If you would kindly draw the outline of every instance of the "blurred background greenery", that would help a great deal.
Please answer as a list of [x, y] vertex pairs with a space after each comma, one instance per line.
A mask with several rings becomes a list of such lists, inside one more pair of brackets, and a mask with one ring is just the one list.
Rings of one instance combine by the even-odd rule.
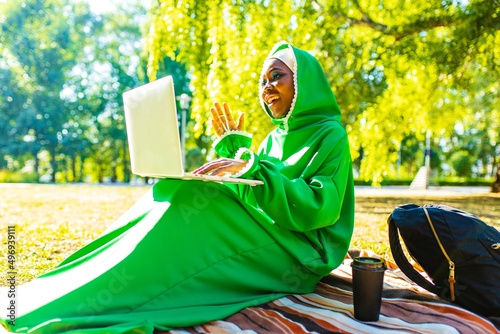
[[207, 126], [210, 105], [215, 101], [227, 101], [234, 112], [247, 112], [247, 131], [254, 133], [254, 150], [274, 126], [261, 109], [257, 95], [257, 85], [263, 60], [276, 41], [285, 40], [314, 54], [323, 66], [342, 111], [343, 124], [348, 131], [357, 184], [409, 184], [424, 163], [426, 134], [431, 133], [431, 176], [438, 184], [457, 184], [492, 185], [492, 191], [500, 191], [499, 163], [500, 159], [500, 0], [317, 0], [313, 1], [251, 0], [162, 0], [154, 1], [0, 0], [0, 182], [128, 182], [138, 180], [130, 172], [122, 102], [122, 92], [168, 74], [174, 75], [176, 95], [187, 94], [193, 98], [187, 113], [187, 169], [191, 169], [216, 156], [210, 146], [214, 131]]

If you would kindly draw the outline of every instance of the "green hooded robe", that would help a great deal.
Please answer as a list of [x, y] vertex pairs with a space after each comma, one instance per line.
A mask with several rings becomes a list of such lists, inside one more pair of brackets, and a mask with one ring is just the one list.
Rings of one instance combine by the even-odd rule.
[[[251, 186], [164, 179], [155, 184], [151, 190], [96, 239], [70, 256], [53, 270], [16, 289], [14, 326], [9, 318], [4, 318], [5, 310], [0, 316], [0, 321], [8, 330], [18, 333], [153, 333], [154, 328], [162, 330], [199, 324], [229, 316], [245, 307], [258, 305], [289, 294], [312, 292], [320, 278], [338, 266], [345, 257], [353, 230], [354, 212], [354, 193], [351, 160], [346, 132], [340, 124], [340, 111], [321, 67], [313, 55], [281, 42], [272, 49], [270, 56], [281, 48], [290, 47], [295, 56], [294, 82], [295, 94], [290, 111], [282, 118], [272, 120], [277, 126], [262, 143], [257, 154], [249, 150], [251, 140], [248, 134], [238, 131], [227, 133], [214, 145], [219, 155], [249, 160], [238, 177], [262, 179], [265, 185]], [[11, 302], [5, 287], [0, 292], [2, 309]], [[268, 108], [261, 99], [264, 110], [272, 117]]]

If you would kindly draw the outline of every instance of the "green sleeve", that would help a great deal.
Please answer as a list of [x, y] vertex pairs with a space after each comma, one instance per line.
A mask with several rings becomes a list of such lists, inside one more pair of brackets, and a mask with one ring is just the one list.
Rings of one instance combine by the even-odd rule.
[[252, 164], [246, 166], [245, 173], [239, 176], [245, 178], [256, 178], [264, 181], [265, 185], [252, 187], [259, 206], [280, 228], [303, 232], [324, 227], [334, 224], [340, 217], [347, 187], [353, 187], [352, 180], [348, 185], [349, 174], [352, 170], [352, 166], [347, 135], [342, 138], [326, 138], [310, 163], [311, 168], [317, 168], [313, 165], [318, 165], [317, 170], [314, 175], [307, 180], [301, 177], [294, 179], [290, 179], [284, 176], [273, 163], [259, 158], [256, 154], [250, 151], [241, 152], [240, 157], [250, 162], [249, 156], [253, 159]]
[[242, 131], [232, 131], [227, 132], [215, 141], [212, 145], [217, 154], [223, 157], [229, 158], [233, 158], [238, 150], [243, 147], [244, 148], [250, 148], [252, 141], [252, 136], [250, 133]]

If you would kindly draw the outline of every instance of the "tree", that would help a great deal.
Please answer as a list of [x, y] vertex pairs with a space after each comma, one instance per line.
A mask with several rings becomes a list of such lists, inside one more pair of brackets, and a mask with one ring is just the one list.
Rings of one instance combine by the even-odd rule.
[[[436, 137], [447, 136], [452, 132], [455, 122], [475, 112], [463, 107], [465, 101], [478, 91], [490, 86], [498, 87], [498, 73], [500, 45], [500, 8], [498, 0], [462, 2], [417, 0], [411, 2], [395, 0], [376, 1], [372, 0], [295, 2], [279, 1], [184, 1], [160, 0], [154, 14], [148, 40], [148, 50], [151, 54], [148, 74], [154, 79], [159, 60], [166, 55], [176, 59], [193, 70], [192, 84], [194, 88], [193, 115], [199, 127], [194, 130], [198, 136], [207, 130], [205, 125], [212, 99], [228, 102], [234, 109], [247, 111], [251, 132], [256, 133], [256, 145], [273, 126], [259, 108], [255, 92], [261, 64], [273, 42], [285, 39], [300, 48], [311, 50], [323, 66], [343, 113], [343, 119], [350, 137], [352, 157], [356, 160], [363, 151], [360, 167], [361, 176], [376, 183], [388, 175], [397, 159], [402, 140], [411, 135], [423, 141], [427, 130], [431, 130]], [[495, 111], [494, 99], [480, 99], [487, 113]]]
[[116, 13], [105, 13], [97, 17], [101, 27], [88, 39], [85, 57], [78, 72], [85, 74], [86, 78], [83, 82], [74, 82], [72, 92], [73, 96], [77, 96], [80, 104], [86, 106], [86, 111], [80, 112], [80, 116], [85, 113], [85, 118], [80, 118], [80, 123], [88, 127], [84, 134], [90, 145], [86, 155], [79, 159], [92, 161], [96, 175], [97, 181], [102, 182], [105, 177], [110, 177], [111, 181], [115, 182], [119, 179], [126, 182], [130, 181], [130, 171], [128, 157], [128, 149], [123, 108], [122, 95], [124, 91], [134, 88], [144, 82], [144, 78], [138, 70], [140, 66], [141, 40], [141, 23], [144, 19], [146, 13], [142, 7], [136, 4], [124, 3], [117, 6]]
[[471, 176], [471, 168], [473, 164], [472, 159], [472, 158], [468, 153], [467, 151], [462, 150], [460, 151], [456, 151], [451, 155], [450, 160], [452, 166], [454, 170], [458, 176], [469, 177]]
[[[128, 158], [128, 150], [123, 109], [122, 93], [147, 82], [147, 54], [142, 52], [143, 24], [147, 11], [138, 3], [121, 3], [116, 12], [96, 15], [90, 12], [87, 4], [65, 0], [36, 1], [31, 0], [20, 6], [14, 0], [0, 4], [1, 10], [0, 21], [2, 33], [0, 37], [0, 88], [2, 92], [0, 99], [0, 159], [0, 168], [8, 167], [4, 156], [17, 163], [8, 165], [22, 169], [26, 160], [35, 159], [34, 170], [38, 171], [38, 157], [41, 152], [50, 152], [52, 182], [58, 177], [58, 181], [82, 181], [85, 173], [90, 173], [95, 180], [102, 181], [109, 176], [113, 182], [119, 180], [129, 182], [131, 173]], [[159, 75], [174, 74], [177, 94], [190, 93], [186, 69], [166, 57], [160, 64]], [[203, 144], [202, 136], [190, 145]]]
[[2, 4], [3, 15], [0, 23], [2, 54], [7, 56], [7, 62], [11, 65], [3, 79], [10, 79], [3, 84], [13, 87], [6, 99], [2, 101], [2, 111], [7, 110], [8, 126], [8, 145], [5, 149], [6, 153], [16, 155], [21, 150], [28, 152], [37, 160], [37, 155], [40, 150], [50, 151], [52, 170], [52, 181], [55, 181], [55, 174], [58, 169], [56, 156], [61, 150], [63, 125], [69, 121], [70, 117], [61, 95], [67, 74], [75, 65], [81, 52], [82, 38], [85, 34], [90, 34], [92, 25], [92, 17], [89, 12], [89, 8], [81, 3], [77, 3], [71, 6], [61, 0], [42, 1], [38, 0], [28, 0], [20, 5], [13, 1]]
[[[123, 3], [118, 6], [116, 13], [103, 14], [100, 18], [102, 28], [92, 36], [91, 40], [88, 44], [88, 54], [90, 58], [84, 65], [86, 73], [97, 73], [96, 68], [101, 68], [100, 75], [94, 75], [86, 81], [85, 85], [81, 85], [82, 99], [102, 101], [99, 108], [92, 109], [92, 115], [88, 121], [90, 125], [92, 137], [88, 139], [92, 144], [92, 158], [97, 165], [98, 175], [97, 179], [102, 182], [105, 176], [110, 176], [112, 183], [117, 180], [120, 173], [120, 179], [126, 182], [130, 181], [131, 172], [129, 167], [127, 138], [123, 108], [122, 93], [150, 81], [146, 75], [147, 65], [147, 55], [143, 52], [141, 40], [143, 36], [142, 29], [146, 13], [145, 9], [138, 3]], [[190, 93], [186, 70], [177, 63], [165, 57], [159, 64], [159, 76], [172, 75], [176, 83], [175, 88], [177, 96], [183, 93]]]

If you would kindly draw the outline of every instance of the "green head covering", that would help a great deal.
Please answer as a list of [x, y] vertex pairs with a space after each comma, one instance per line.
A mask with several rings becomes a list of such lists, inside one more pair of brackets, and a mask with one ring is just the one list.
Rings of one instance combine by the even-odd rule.
[[[259, 87], [259, 92], [260, 102], [263, 108], [273, 122], [286, 132], [292, 131], [296, 129], [329, 119], [340, 120], [340, 111], [334, 95], [327, 80], [324, 72], [321, 66], [314, 56], [307, 52], [296, 48], [286, 42], [279, 42], [273, 48], [266, 59], [266, 61], [272, 58], [278, 51], [288, 48], [294, 57], [293, 69], [291, 68], [293, 74], [295, 93], [290, 110], [287, 114], [280, 118], [274, 118], [270, 110], [262, 99], [262, 94], [263, 87]], [[261, 76], [263, 76], [266, 68], [264, 64]]]

